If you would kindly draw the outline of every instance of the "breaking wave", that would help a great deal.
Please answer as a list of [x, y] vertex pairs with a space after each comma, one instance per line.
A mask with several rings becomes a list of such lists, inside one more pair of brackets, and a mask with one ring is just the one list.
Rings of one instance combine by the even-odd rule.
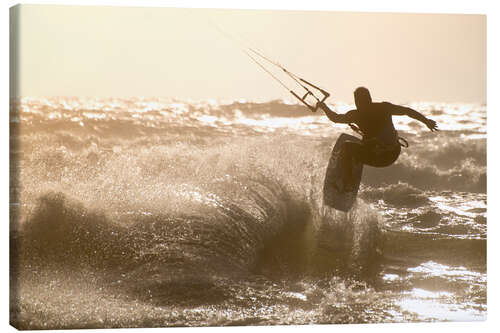
[[[418, 265], [425, 260], [462, 260], [482, 268], [486, 241], [486, 140], [482, 129], [463, 124], [467, 129], [442, 131], [435, 136], [420, 134], [414, 122], [400, 124], [411, 146], [392, 167], [384, 168], [365, 168], [358, 201], [348, 215], [322, 205], [322, 190], [326, 166], [335, 140], [345, 127], [333, 127], [324, 117], [312, 116], [300, 106], [277, 101], [266, 103], [183, 103], [176, 101], [129, 99], [92, 100], [56, 99], [26, 99], [11, 112], [12, 146], [11, 266], [13, 314], [10, 319], [24, 328], [43, 328], [49, 319], [49, 327], [62, 328], [233, 324], [332, 322], [360, 322], [368, 320], [404, 320], [386, 315], [393, 297], [378, 294], [365, 283], [376, 278], [382, 260], [394, 260], [399, 275], [406, 276], [406, 266]], [[196, 306], [216, 306], [222, 302], [241, 311], [211, 319], [212, 309], [205, 308], [201, 320]], [[272, 313], [253, 316], [246, 312], [256, 305], [263, 310], [278, 300], [279, 319]], [[65, 312], [68, 297], [80, 307], [76, 314]], [[367, 315], [374, 294], [376, 315]], [[306, 316], [302, 310], [313, 306], [319, 310]], [[87, 293], [83, 300], [63, 293]], [[358, 311], [353, 311], [360, 297], [366, 304]], [[447, 113], [442, 106], [433, 114], [440, 116]], [[130, 305], [138, 308], [131, 319]], [[102, 312], [110, 316], [96, 322]], [[41, 284], [49, 291], [39, 293]], [[292, 308], [300, 311], [294, 318]], [[97, 311], [93, 301], [101, 305]]]

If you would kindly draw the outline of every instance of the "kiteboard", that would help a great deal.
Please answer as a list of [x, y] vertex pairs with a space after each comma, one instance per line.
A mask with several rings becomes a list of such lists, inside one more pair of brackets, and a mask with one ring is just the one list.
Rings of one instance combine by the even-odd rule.
[[347, 141], [357, 142], [361, 143], [360, 139], [354, 136], [343, 133], [337, 140], [331, 154], [325, 177], [323, 191], [323, 200], [324, 204], [341, 211], [346, 212], [350, 210], [355, 202], [359, 188], [363, 168], [363, 164], [354, 159], [352, 163], [352, 171], [353, 183], [350, 189], [346, 190], [344, 182], [344, 164], [342, 159], [346, 157], [341, 152], [343, 144]]

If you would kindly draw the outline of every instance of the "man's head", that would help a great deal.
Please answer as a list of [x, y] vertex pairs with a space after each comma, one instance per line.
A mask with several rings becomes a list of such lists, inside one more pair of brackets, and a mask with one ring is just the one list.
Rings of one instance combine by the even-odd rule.
[[356, 108], [359, 110], [361, 110], [365, 108], [370, 105], [372, 101], [370, 93], [368, 89], [364, 87], [358, 87], [354, 92], [354, 96]]

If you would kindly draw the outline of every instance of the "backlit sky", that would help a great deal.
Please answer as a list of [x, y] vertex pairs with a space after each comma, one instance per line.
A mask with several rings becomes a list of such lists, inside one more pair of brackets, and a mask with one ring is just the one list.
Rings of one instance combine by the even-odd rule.
[[99, 7], [22, 5], [18, 31], [20, 52], [18, 56], [19, 96], [116, 96], [174, 97], [181, 99], [233, 99], [264, 100], [283, 98], [291, 99], [290, 94], [245, 56], [236, 44], [220, 33], [211, 22], [215, 22], [225, 30], [239, 36], [288, 68], [331, 92], [334, 100], [352, 102], [352, 90], [361, 85], [370, 88], [374, 100], [388, 100], [401, 103], [413, 101], [486, 102], [486, 17], [481, 15], [350, 13], [345, 12], [177, 9], [165, 8]]

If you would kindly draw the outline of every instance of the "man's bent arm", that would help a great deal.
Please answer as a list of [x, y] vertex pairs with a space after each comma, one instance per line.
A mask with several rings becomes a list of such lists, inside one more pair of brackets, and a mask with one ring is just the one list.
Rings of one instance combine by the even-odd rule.
[[318, 107], [324, 110], [324, 111], [326, 115], [332, 122], [339, 123], [353, 123], [354, 121], [353, 117], [352, 116], [349, 112], [345, 114], [338, 114], [334, 112], [324, 103], [318, 103]]

